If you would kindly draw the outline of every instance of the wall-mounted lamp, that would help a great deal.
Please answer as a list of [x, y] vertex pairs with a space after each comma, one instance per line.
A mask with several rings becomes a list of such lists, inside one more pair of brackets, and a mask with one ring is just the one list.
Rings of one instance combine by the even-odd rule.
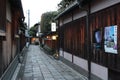
[[53, 37], [52, 35], [52, 40], [57, 40], [57, 36], [55, 34]]

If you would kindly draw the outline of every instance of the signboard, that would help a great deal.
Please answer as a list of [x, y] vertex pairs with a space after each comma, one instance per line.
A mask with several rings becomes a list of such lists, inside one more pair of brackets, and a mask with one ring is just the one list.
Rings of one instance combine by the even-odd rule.
[[117, 25], [113, 25], [115, 26], [109, 26], [104, 28], [104, 46], [105, 52], [117, 54]]
[[56, 31], [56, 23], [51, 23], [51, 31], [54, 32]]

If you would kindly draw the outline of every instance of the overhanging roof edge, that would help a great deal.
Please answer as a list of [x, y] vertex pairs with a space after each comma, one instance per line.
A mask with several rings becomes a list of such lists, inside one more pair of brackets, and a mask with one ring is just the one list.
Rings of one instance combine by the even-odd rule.
[[[89, 3], [94, 0], [74, 0], [76, 1], [72, 3], [74, 4], [72, 4], [65, 9], [64, 11], [59, 14], [57, 14], [59, 15], [55, 17], [55, 21], [56, 20], [60, 17], [64, 15], [64, 14], [68, 12], [77, 6], [80, 7], [84, 7], [84, 6], [88, 4], [86, 3]], [[79, 1], [81, 2], [78, 2]]]
[[76, 0], [74, 3], [69, 6], [62, 12], [55, 17], [55, 20], [59, 18], [61, 16], [73, 9], [74, 7], [78, 6], [78, 4]]

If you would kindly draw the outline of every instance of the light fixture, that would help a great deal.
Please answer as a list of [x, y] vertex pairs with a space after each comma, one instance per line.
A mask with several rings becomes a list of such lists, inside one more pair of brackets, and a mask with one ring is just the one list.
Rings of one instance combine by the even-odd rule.
[[52, 40], [56, 40], [58, 38], [55, 36], [56, 35], [52, 36]]

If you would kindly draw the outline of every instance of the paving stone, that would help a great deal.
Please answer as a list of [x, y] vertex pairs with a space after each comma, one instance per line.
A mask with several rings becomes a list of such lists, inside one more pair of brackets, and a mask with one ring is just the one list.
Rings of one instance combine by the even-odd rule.
[[34, 76], [34, 80], [44, 80], [44, 77], [42, 76]]
[[55, 80], [62, 79], [66, 79], [61, 75], [58, 75], [54, 76]]
[[32, 73], [24, 73], [25, 78], [26, 77], [28, 77], [32, 76]]
[[53, 78], [45, 78], [45, 80], [56, 80]]
[[24, 76], [23, 76], [22, 80], [88, 80], [88, 79], [71, 68], [59, 60], [56, 60], [43, 52], [44, 51], [40, 50], [39, 46], [31, 45], [30, 44], [29, 49], [27, 53], [26, 63], [24, 72]]
[[69, 80], [73, 80], [74, 78], [72, 76], [68, 75], [62, 75], [66, 78], [65, 79]]
[[22, 80], [33, 80], [33, 79], [32, 75], [31, 77], [23, 77]]
[[54, 77], [50, 74], [43, 74], [44, 78], [51, 78]]

